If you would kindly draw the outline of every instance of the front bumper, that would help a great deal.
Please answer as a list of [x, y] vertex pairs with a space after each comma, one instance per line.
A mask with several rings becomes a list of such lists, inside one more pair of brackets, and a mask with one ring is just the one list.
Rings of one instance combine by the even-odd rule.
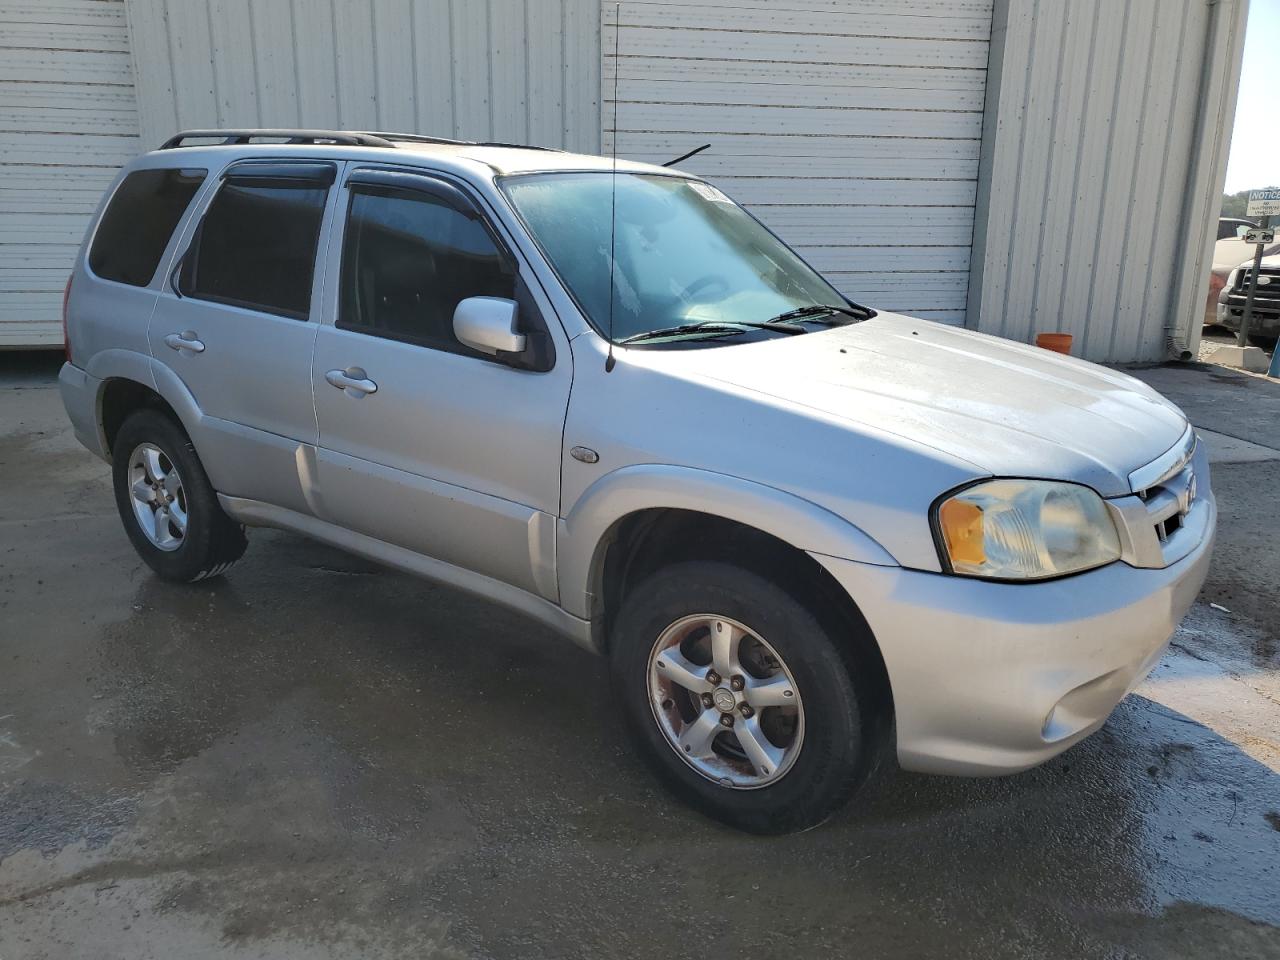
[[[1249, 331], [1252, 335], [1272, 337], [1280, 335], [1280, 300], [1272, 299], [1255, 298]], [[1238, 331], [1242, 323], [1246, 297], [1233, 295], [1224, 301], [1219, 301], [1217, 308], [1217, 323], [1233, 331]]]
[[1216, 505], [1210, 494], [1199, 506], [1209, 511], [1202, 540], [1188, 555], [1165, 569], [1138, 569], [1120, 561], [1087, 573], [1043, 583], [998, 583], [815, 556], [857, 602], [879, 644], [890, 680], [895, 711], [898, 760], [904, 769], [933, 773], [981, 775], [1016, 773], [1048, 760], [1098, 729], [1121, 699], [1142, 681], [1160, 659], [1174, 630], [1198, 594], [1207, 573], [1216, 524]]

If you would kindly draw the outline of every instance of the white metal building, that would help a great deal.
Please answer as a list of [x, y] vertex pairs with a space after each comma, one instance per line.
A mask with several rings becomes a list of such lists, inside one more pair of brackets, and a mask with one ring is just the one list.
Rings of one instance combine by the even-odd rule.
[[60, 344], [60, 300], [69, 264], [98, 197], [120, 163], [184, 128], [227, 126], [391, 130], [609, 152], [616, 137], [619, 156], [662, 162], [709, 141], [711, 148], [681, 166], [709, 178], [750, 207], [850, 295], [873, 305], [1026, 340], [1047, 329], [1073, 332], [1080, 356], [1109, 361], [1156, 360], [1192, 347], [1197, 339], [1238, 79], [1247, 0], [621, 0], [468, 0], [0, 0], [0, 345]]

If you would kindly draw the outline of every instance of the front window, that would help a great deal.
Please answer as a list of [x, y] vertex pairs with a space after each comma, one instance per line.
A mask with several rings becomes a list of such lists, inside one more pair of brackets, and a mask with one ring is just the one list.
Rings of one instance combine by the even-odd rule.
[[610, 263], [612, 212], [616, 208], [616, 225], [612, 243], [616, 266], [612, 324], [613, 339], [619, 342], [653, 331], [697, 324], [765, 323], [791, 310], [823, 304], [844, 305], [845, 301], [826, 281], [736, 203], [708, 184], [672, 176], [625, 173], [614, 175], [608, 171], [524, 175], [508, 178], [502, 183], [506, 194], [560, 277], [596, 329], [607, 336], [610, 325]]

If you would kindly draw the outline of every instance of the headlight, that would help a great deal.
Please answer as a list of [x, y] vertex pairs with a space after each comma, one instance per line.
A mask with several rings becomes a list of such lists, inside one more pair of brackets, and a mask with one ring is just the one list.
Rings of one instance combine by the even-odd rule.
[[934, 518], [944, 565], [956, 574], [993, 579], [1030, 580], [1059, 576], [1100, 566], [1118, 559], [1121, 551], [1116, 527], [1103, 500], [1093, 490], [1077, 484], [1047, 481], [1010, 479], [986, 481], [959, 491], [937, 504]]
[[1240, 279], [1241, 269], [1238, 267], [1231, 270], [1222, 288], [1222, 296], [1236, 289]]

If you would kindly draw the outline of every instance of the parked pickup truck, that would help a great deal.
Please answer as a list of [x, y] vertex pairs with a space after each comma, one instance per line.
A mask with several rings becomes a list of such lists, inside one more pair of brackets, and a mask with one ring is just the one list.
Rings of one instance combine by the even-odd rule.
[[[1248, 334], [1250, 339], [1258, 345], [1269, 349], [1275, 345], [1280, 334], [1280, 254], [1262, 258]], [[1216, 317], [1217, 324], [1236, 332], [1240, 329], [1254, 264], [1250, 261], [1231, 271], [1219, 296]]]
[[[1206, 575], [1217, 516], [1204, 447], [1181, 411], [1129, 375], [1032, 347], [854, 304], [718, 187], [673, 169], [537, 149], [341, 131], [206, 131], [180, 135], [128, 164], [105, 195], [67, 284], [61, 396], [80, 442], [110, 463], [119, 513], [132, 544], [159, 577], [186, 583], [223, 573], [246, 551], [245, 527], [281, 527], [507, 605], [609, 658], [615, 710], [631, 724], [637, 751], [678, 794], [705, 812], [748, 831], [773, 832], [812, 827], [846, 802], [885, 753], [910, 770], [964, 775], [1013, 773], [1041, 763], [1091, 734], [1155, 664]], [[513, 735], [539, 750], [537, 707]]]
[[[1217, 237], [1214, 247], [1204, 322], [1206, 326], [1219, 322], [1219, 305], [1223, 293], [1229, 286], [1233, 271], [1238, 267], [1250, 267], [1256, 251], [1256, 246], [1245, 243], [1244, 238], [1249, 230], [1256, 228], [1257, 224], [1250, 220], [1235, 218], [1219, 218]], [[1264, 247], [1264, 257], [1280, 253], [1280, 243], [1273, 243]]]

